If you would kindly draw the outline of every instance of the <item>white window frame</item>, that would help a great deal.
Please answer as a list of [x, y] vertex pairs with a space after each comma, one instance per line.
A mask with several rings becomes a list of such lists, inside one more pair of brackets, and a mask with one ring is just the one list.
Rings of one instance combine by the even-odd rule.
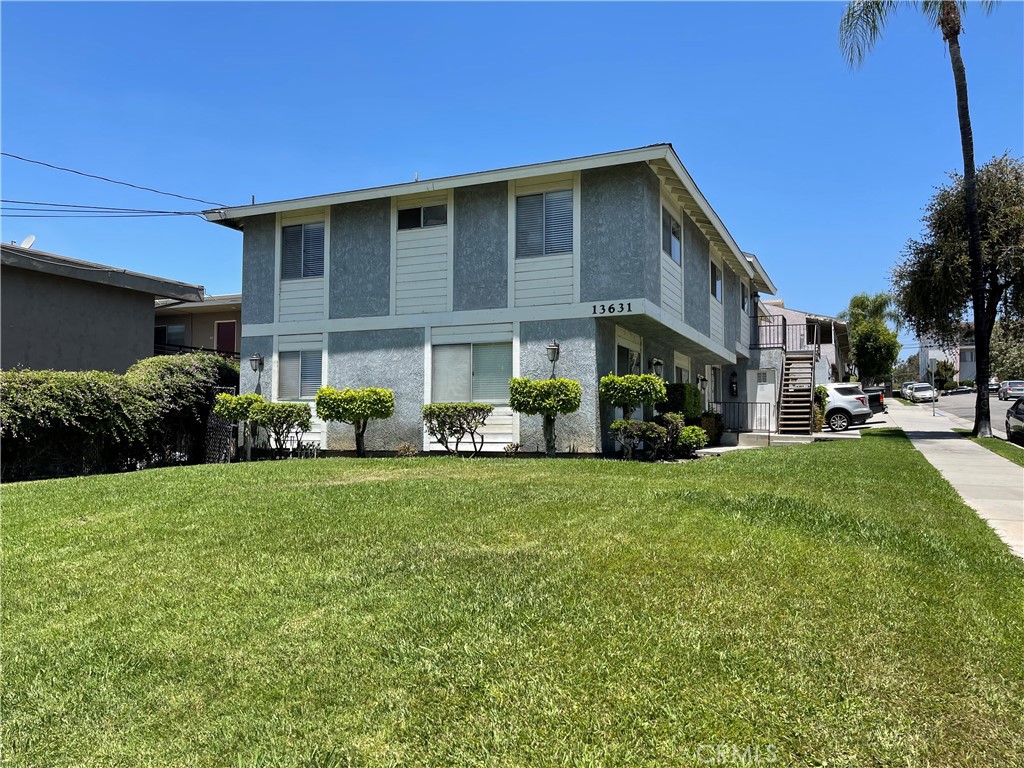
[[469, 384], [469, 401], [487, 403], [496, 407], [509, 407], [508, 396], [502, 400], [476, 398], [475, 391], [476, 377], [474, 363], [474, 348], [483, 346], [502, 345], [508, 345], [509, 352], [510, 378], [516, 375], [515, 345], [512, 340], [504, 341], [464, 341], [444, 343], [432, 343], [430, 351], [429, 396], [429, 402], [451, 402], [449, 401], [435, 401], [435, 393], [433, 364], [436, 355], [435, 350], [440, 347], [463, 347], [468, 348], [470, 377]]
[[[719, 265], [715, 262], [714, 257], [709, 254], [709, 291], [711, 298], [717, 301], [721, 304], [723, 302], [724, 284], [724, 278], [723, 267]], [[715, 280], [716, 269], [717, 271], [717, 280]]]
[[[669, 257], [673, 262], [682, 267], [683, 251], [683, 232], [681, 219], [675, 211], [674, 206], [670, 206], [663, 198], [662, 203], [662, 217], [659, 221], [659, 239], [661, 242], [661, 252]], [[666, 213], [678, 229], [679, 256], [678, 260], [672, 255], [671, 250], [666, 251], [664, 245], [664, 218]]]
[[[323, 214], [305, 215], [299, 218], [283, 217], [278, 227], [277, 246], [278, 255], [277, 262], [277, 270], [278, 280], [282, 282], [303, 279], [323, 279], [329, 268], [329, 229], [326, 218]], [[301, 257], [303, 274], [298, 277], [292, 277], [284, 278], [283, 273], [283, 256], [284, 228], [295, 226], [303, 226], [320, 223], [323, 227], [323, 271], [317, 275], [305, 275], [306, 265], [304, 247]]]
[[[399, 204], [396, 208], [396, 221], [395, 225], [396, 231], [409, 231], [417, 229], [428, 229], [438, 227], [448, 227], [449, 206], [447, 201], [443, 202], [414, 204], [403, 207]], [[435, 208], [440, 207], [445, 208], [445, 219], [444, 223], [430, 224], [425, 224], [423, 220], [423, 211], [427, 208]], [[412, 227], [401, 227], [399, 224], [400, 214], [404, 211], [413, 210], [418, 209], [420, 213], [420, 222], [418, 226]]]

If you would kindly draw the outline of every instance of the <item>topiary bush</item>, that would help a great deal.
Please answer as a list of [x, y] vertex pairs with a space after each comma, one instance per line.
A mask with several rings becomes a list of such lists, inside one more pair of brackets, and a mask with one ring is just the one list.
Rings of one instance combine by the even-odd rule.
[[610, 373], [599, 380], [599, 396], [612, 407], [622, 408], [624, 420], [629, 420], [634, 410], [643, 405], [652, 405], [666, 400], [665, 383], [661, 378], [652, 374], [631, 374], [619, 376]]
[[252, 446], [255, 442], [257, 437], [257, 425], [250, 420], [250, 410], [257, 403], [265, 402], [264, 398], [260, 395], [252, 393], [237, 395], [222, 393], [216, 396], [213, 413], [226, 421], [240, 424], [243, 431], [245, 460], [251, 460], [252, 454]]
[[510, 391], [509, 404], [513, 411], [528, 415], [542, 415], [546, 453], [547, 457], [554, 457], [556, 452], [556, 437], [554, 428], [557, 415], [576, 412], [580, 407], [582, 395], [582, 387], [578, 381], [562, 378], [554, 378], [535, 381], [524, 377], [509, 379]]
[[260, 401], [253, 401], [248, 413], [249, 422], [256, 427], [265, 429], [273, 439], [276, 457], [280, 457], [286, 449], [290, 438], [294, 437], [296, 448], [299, 448], [303, 434], [312, 428], [312, 415], [309, 403], [279, 402], [267, 402], [261, 398]]
[[[482, 403], [433, 403], [423, 406], [422, 413], [425, 428], [429, 435], [442, 445], [449, 454], [457, 454], [462, 440], [469, 434], [473, 447], [473, 456], [477, 456], [484, 446], [484, 438], [478, 432], [485, 425], [486, 420], [493, 411], [493, 405]], [[479, 446], [476, 440], [480, 437]]]
[[687, 426], [681, 430], [675, 445], [676, 455], [680, 458], [693, 458], [697, 450], [705, 447], [708, 443], [709, 439], [707, 433], [702, 428], [695, 426]]
[[612, 437], [623, 446], [623, 458], [629, 460], [642, 457], [636, 452], [642, 442], [648, 459], [653, 461], [657, 456], [658, 452], [665, 444], [667, 437], [667, 429], [653, 422], [637, 421], [622, 419], [612, 422], [610, 429]]
[[680, 435], [685, 425], [685, 420], [682, 414], [678, 413], [669, 412], [657, 415], [652, 421], [666, 429], [665, 449], [669, 455], [675, 456]]
[[700, 418], [702, 407], [701, 391], [697, 386], [687, 382], [665, 384], [666, 396], [664, 400], [655, 405], [659, 413], [679, 413], [689, 422], [694, 422]]
[[372, 420], [390, 418], [394, 412], [394, 392], [389, 389], [368, 387], [356, 389], [346, 388], [340, 390], [330, 387], [322, 387], [317, 393], [315, 400], [317, 416], [326, 421], [337, 421], [353, 425], [355, 434], [356, 452], [358, 457], [366, 457], [364, 437], [368, 423]]

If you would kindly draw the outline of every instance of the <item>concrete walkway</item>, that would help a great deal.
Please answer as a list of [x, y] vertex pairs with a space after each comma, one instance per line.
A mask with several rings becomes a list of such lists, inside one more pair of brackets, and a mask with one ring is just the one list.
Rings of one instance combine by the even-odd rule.
[[890, 399], [888, 419], [904, 431], [913, 444], [958, 492], [966, 504], [976, 510], [1018, 557], [1024, 558], [1024, 468], [953, 432], [953, 428], [962, 426], [944, 414], [932, 415], [931, 406], [907, 406]]

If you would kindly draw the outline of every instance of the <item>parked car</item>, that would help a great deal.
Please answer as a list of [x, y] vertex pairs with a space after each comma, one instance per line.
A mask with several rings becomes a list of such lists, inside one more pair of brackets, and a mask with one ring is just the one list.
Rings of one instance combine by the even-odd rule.
[[918, 383], [913, 381], [903, 382], [900, 389], [901, 395], [904, 399], [909, 399], [909, 394], [914, 384]]
[[888, 408], [885, 402], [885, 398], [884, 387], [864, 387], [863, 390], [868, 397], [868, 404], [871, 409], [873, 414], [888, 412]]
[[945, 392], [945, 394], [952, 395], [971, 393], [975, 391], [972, 387], [964, 386], [957, 386]]
[[1024, 445], [1024, 397], [1021, 397], [1007, 410], [1005, 422], [1005, 428], [1007, 439], [1011, 442], [1018, 442]]
[[998, 390], [998, 396], [999, 400], [1009, 400], [1024, 396], [1024, 381], [1014, 380], [1009, 380], [1001, 383]]
[[919, 383], [914, 385], [910, 392], [910, 400], [914, 402], [931, 402], [937, 399], [936, 393], [932, 385], [925, 383]]
[[872, 416], [872, 411], [868, 403], [868, 397], [857, 384], [847, 383], [834, 383], [825, 385], [828, 392], [828, 398], [826, 402], [825, 422], [831, 431], [844, 431], [852, 425], [857, 425], [865, 422]]
[[993, 377], [989, 379], [988, 390], [990, 392], [996, 392], [1000, 389], [1000, 384], [998, 378]]

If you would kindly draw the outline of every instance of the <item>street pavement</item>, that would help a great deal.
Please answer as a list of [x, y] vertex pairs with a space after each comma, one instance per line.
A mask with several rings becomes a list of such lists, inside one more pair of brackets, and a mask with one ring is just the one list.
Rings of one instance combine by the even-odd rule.
[[930, 404], [908, 406], [890, 399], [888, 419], [902, 429], [913, 444], [958, 492], [967, 504], [979, 514], [1019, 558], [1024, 558], [1024, 468], [953, 432], [954, 427], [972, 428], [973, 424], [959, 417], [947, 415], [937, 408], [934, 416]]

